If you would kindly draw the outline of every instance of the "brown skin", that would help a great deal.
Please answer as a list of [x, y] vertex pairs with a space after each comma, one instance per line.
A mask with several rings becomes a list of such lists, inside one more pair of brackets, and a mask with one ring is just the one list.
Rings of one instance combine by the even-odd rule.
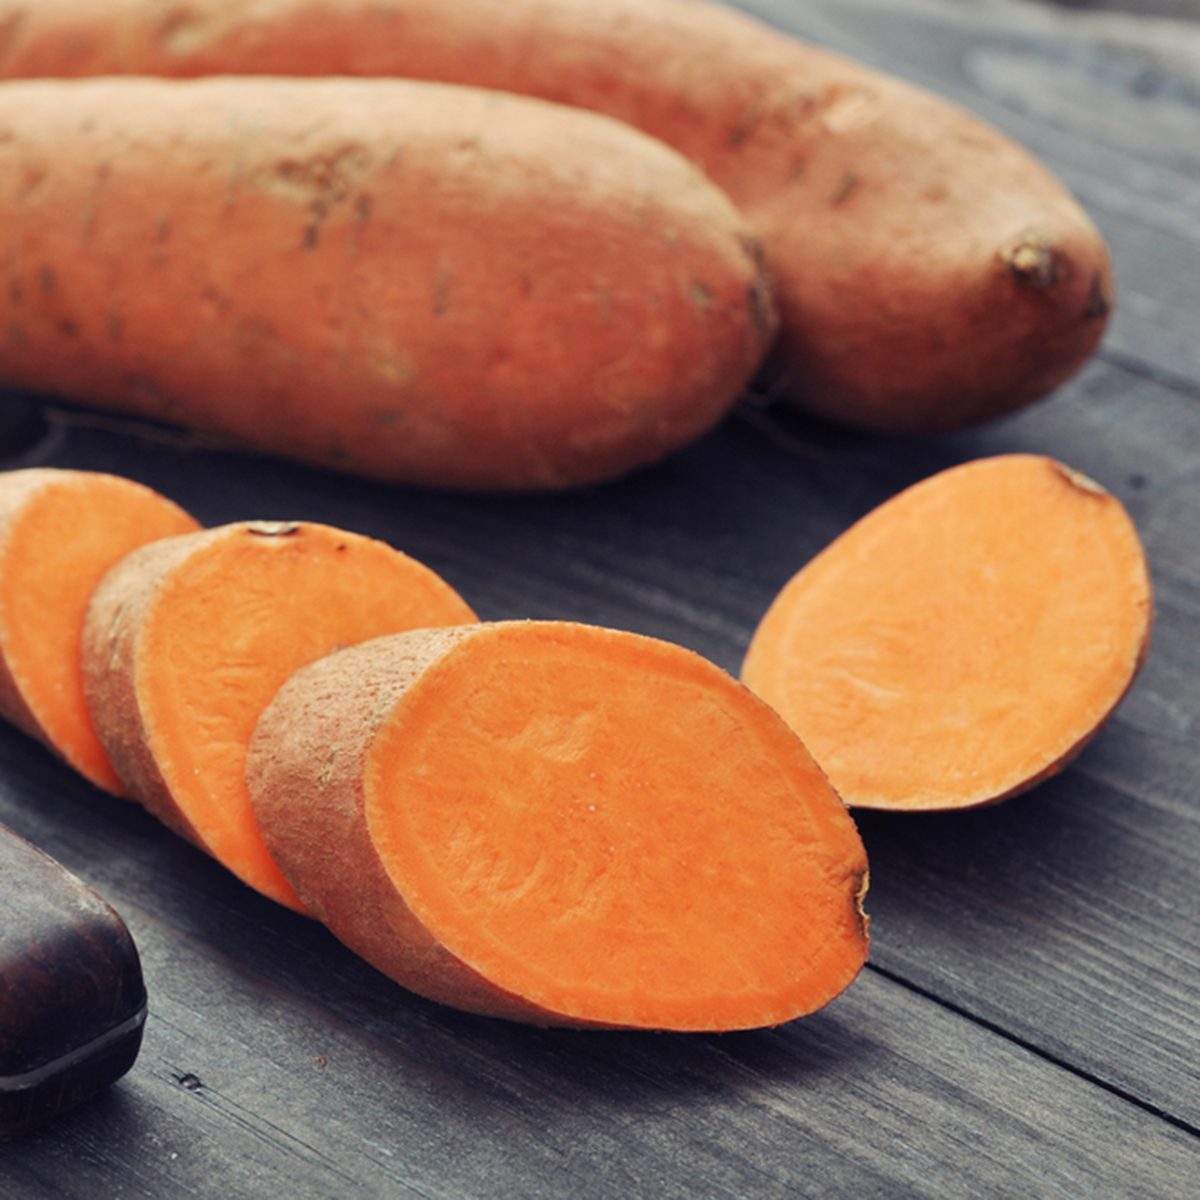
[[1129, 689], [1147, 654], [1153, 613], [1151, 583], [1138, 533], [1120, 502], [1086, 477], [1044, 457], [1014, 454], [968, 463], [927, 479], [876, 509], [804, 567], [777, 596], [754, 634], [741, 677], [801, 735], [850, 806], [912, 811], [972, 808], [1016, 796], [1063, 769], [1098, 730]]
[[592, 114], [491, 92], [393, 80], [115, 80], [16, 83], [0, 89], [0, 372], [7, 384], [225, 435], [247, 445], [333, 467], [408, 483], [479, 489], [543, 489], [598, 482], [653, 461], [708, 430], [733, 404], [775, 334], [775, 314], [757, 247], [730, 202], [682, 157], [632, 129]]
[[258, 721], [247, 763], [247, 780], [266, 843], [307, 906], [345, 943], [405, 988], [470, 1011], [540, 1024], [719, 1031], [776, 1024], [819, 1008], [853, 981], [866, 956], [866, 855], [844, 805], [799, 741], [770, 709], [712, 664], [676, 646], [636, 635], [559, 622], [505, 622], [385, 637], [332, 654], [291, 677]]
[[96, 736], [84, 699], [79, 646], [87, 603], [96, 584], [117, 561], [145, 543], [195, 530], [198, 523], [175, 504], [145, 486], [109, 474], [48, 468], [32, 468], [0, 473], [0, 715], [41, 741], [102, 790], [119, 794], [123, 787]]
[[865, 428], [908, 431], [951, 429], [1010, 412], [1053, 389], [1083, 362], [1102, 336], [1112, 299], [1108, 251], [1092, 223], [1057, 181], [1026, 153], [990, 127], [930, 94], [778, 33], [739, 13], [693, 0], [455, 0], [343, 0], [336, 4], [311, 0], [193, 0], [181, 5], [132, 0], [115, 7], [106, 0], [0, 0], [0, 74], [11, 77], [129, 72], [175, 75], [234, 73], [398, 75], [478, 85], [545, 98], [614, 115], [668, 142], [701, 166], [738, 203], [767, 251], [782, 314], [782, 335], [771, 373], [774, 386], [811, 411]]

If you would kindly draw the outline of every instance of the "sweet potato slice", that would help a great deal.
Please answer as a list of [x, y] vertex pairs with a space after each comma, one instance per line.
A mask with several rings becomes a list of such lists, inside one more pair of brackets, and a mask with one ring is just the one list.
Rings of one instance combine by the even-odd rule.
[[399, 630], [471, 622], [475, 615], [451, 587], [429, 569], [383, 543], [326, 526], [296, 522], [246, 522], [159, 542], [130, 555], [103, 579], [89, 608], [83, 646], [86, 693], [101, 739], [131, 794], [164, 822], [205, 849], [248, 884], [281, 903], [302, 907], [270, 857], [256, 825], [244, 779], [246, 750], [256, 720], [277, 689], [295, 669], [341, 646]]
[[1152, 615], [1151, 587], [1142, 545], [1120, 501], [1079, 473], [1042, 456], [1011, 455], [971, 462], [923, 481], [868, 515], [796, 575], [776, 598], [752, 639], [742, 678], [798, 731], [850, 806], [911, 810], [964, 808], [993, 802], [1022, 792], [1067, 764], [1107, 718], [1130, 686], [1147, 652]]
[[80, 645], [86, 607], [94, 587], [113, 564], [143, 543], [196, 530], [197, 522], [171, 501], [139, 483], [107, 474], [52, 468], [31, 468], [0, 473], [0, 714], [48, 746], [95, 785], [116, 794], [123, 788], [98, 739], [85, 703], [80, 663]]
[[410, 990], [463, 1009], [537, 1023], [691, 1030], [732, 1029], [777, 1024], [822, 1006], [852, 981], [865, 959], [865, 852], [846, 809], [801, 743], [770, 709], [713, 664], [676, 646], [636, 635], [559, 622], [507, 622], [393, 636], [341, 651], [296, 673], [264, 713], [252, 742], [247, 780], [271, 850], [307, 905], [349, 946]]

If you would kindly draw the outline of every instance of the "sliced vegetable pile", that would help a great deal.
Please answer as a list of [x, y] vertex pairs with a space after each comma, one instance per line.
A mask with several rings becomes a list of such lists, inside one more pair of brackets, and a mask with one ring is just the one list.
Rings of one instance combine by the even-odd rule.
[[[27, 470], [0, 476], [0, 673], [4, 713], [101, 785], [126, 792], [266, 896], [320, 918], [343, 942], [408, 989], [466, 1010], [545, 1025], [723, 1031], [776, 1024], [818, 1009], [851, 983], [866, 959], [866, 855], [846, 807], [956, 808], [1010, 797], [1062, 766], [1111, 713], [1145, 657], [1151, 617], [1150, 585], [1138, 536], [1120, 504], [1090, 480], [1046, 458], [1016, 455], [969, 463], [923, 482], [864, 518], [784, 588], [753, 639], [742, 684], [687, 649], [633, 634], [556, 621], [481, 622], [446, 582], [397, 550], [348, 532], [301, 522], [245, 522], [197, 532], [187, 515], [140, 485], [86, 472]], [[54, 599], [52, 579], [74, 581]]]
[[[78, 402], [181, 423], [326, 466], [427, 485], [492, 489], [556, 488], [604, 480], [659, 458], [711, 428], [771, 349], [770, 389], [835, 420], [879, 430], [943, 430], [982, 421], [1031, 402], [1070, 376], [1100, 340], [1112, 301], [1108, 252], [1094, 226], [1060, 183], [1012, 141], [943, 100], [773, 30], [744, 15], [693, 0], [388, 0], [163, 3], [159, 0], [0, 0], [0, 211], [0, 254], [11, 267], [0, 301], [0, 326], [9, 331], [0, 382], [67, 396]], [[119, 74], [222, 79], [71, 81]]]

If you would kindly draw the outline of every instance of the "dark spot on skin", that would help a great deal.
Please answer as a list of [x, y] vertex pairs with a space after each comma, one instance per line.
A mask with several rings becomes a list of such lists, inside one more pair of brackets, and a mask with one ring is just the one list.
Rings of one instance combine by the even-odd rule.
[[766, 341], [775, 333], [778, 313], [766, 274], [757, 276], [748, 289], [747, 298], [752, 322], [761, 340]]
[[16, 350], [24, 349], [27, 343], [23, 328], [17, 321], [10, 321], [7, 326], [6, 335], [9, 346]]
[[346, 551], [348, 547], [346, 543], [339, 543], [336, 547], [336, 551], [340, 553]]
[[47, 265], [40, 268], [38, 274], [38, 283], [43, 295], [48, 296], [54, 294], [57, 288], [57, 279], [53, 268]]
[[189, 1072], [175, 1077], [178, 1085], [186, 1090], [193, 1091], [199, 1090], [203, 1085], [199, 1077], [194, 1074]]
[[1108, 316], [1111, 309], [1111, 302], [1106, 290], [1102, 276], [1098, 273], [1094, 278], [1083, 315], [1085, 319], [1102, 319]]
[[205, 302], [213, 306], [217, 312], [223, 314], [229, 312], [232, 307], [232, 300], [228, 297], [210, 285], [206, 285], [202, 290], [201, 297]]
[[20, 188], [19, 197], [22, 201], [28, 201], [37, 191], [45, 181], [47, 177], [47, 172], [43, 167], [33, 166], [26, 169]]
[[161, 245], [169, 239], [171, 232], [171, 225], [168, 217], [162, 215], [156, 224], [154, 235], [154, 242]]
[[178, 405], [178, 401], [164, 392], [155, 380], [143, 373], [133, 372], [124, 376], [122, 384], [132, 395], [145, 398], [156, 407], [160, 415], [169, 420]]
[[373, 204], [372, 199], [369, 195], [363, 194], [358, 197], [356, 201], [354, 210], [355, 220], [360, 226], [364, 225], [370, 220]]
[[693, 281], [689, 287], [689, 297], [694, 308], [699, 312], [707, 312], [712, 304], [712, 292], [705, 284], [699, 281]]
[[764, 117], [764, 105], [761, 98], [756, 98], [745, 108], [728, 135], [727, 142], [730, 147], [736, 149], [743, 145], [752, 135]]
[[532, 275], [528, 272], [522, 272], [519, 281], [522, 295], [527, 298], [532, 296], [534, 288], [534, 283]]
[[65, 336], [71, 338], [75, 338], [79, 336], [80, 330], [78, 323], [70, 317], [62, 317], [56, 323], [56, 328]]
[[455, 273], [450, 269], [442, 266], [438, 271], [434, 281], [432, 311], [433, 316], [441, 316], [446, 312], [450, 305]]
[[10, 279], [8, 290], [11, 302], [14, 306], [18, 306], [22, 304], [24, 299], [24, 288], [20, 279], [15, 278]]
[[852, 172], [846, 172], [840, 181], [838, 186], [833, 195], [831, 201], [833, 207], [841, 207], [859, 187], [861, 183], [859, 177]]

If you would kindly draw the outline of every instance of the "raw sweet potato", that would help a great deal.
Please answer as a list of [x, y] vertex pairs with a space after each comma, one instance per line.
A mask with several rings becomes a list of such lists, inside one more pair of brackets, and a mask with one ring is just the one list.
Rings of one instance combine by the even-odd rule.
[[507, 622], [398, 635], [342, 650], [298, 672], [272, 701], [255, 730], [247, 772], [254, 805], [271, 850], [305, 902], [346, 944], [412, 991], [467, 1010], [548, 1025], [600, 1025], [684, 1030], [729, 1029], [775, 1024], [814, 1010], [850, 984], [866, 956], [865, 852], [844, 806], [800, 742], [771, 710], [718, 668], [682, 648], [631, 634], [557, 622]]
[[141, 484], [107, 474], [51, 468], [33, 468], [0, 473], [0, 715], [43, 742], [96, 785], [110, 792], [121, 792], [121, 784], [95, 734], [85, 702], [80, 664], [80, 647], [85, 613], [90, 594], [103, 575], [120, 559], [143, 543], [196, 530], [197, 522], [169, 500]]
[[1010, 411], [1055, 387], [1087, 356], [1103, 332], [1111, 294], [1108, 254], [1093, 225], [1059, 183], [1007, 138], [939, 98], [791, 38], [725, 8], [683, 0], [310, 0], [189, 0], [175, 4], [139, 0], [0, 0], [0, 75], [15, 76], [126, 72], [177, 75], [236, 73], [399, 75], [499, 88], [589, 108], [621, 118], [670, 143], [704, 168], [740, 205], [766, 248], [783, 312], [780, 362], [784, 383], [810, 409], [845, 421], [888, 430], [946, 429]]
[[617, 121], [535, 100], [436, 84], [399, 81], [236, 79], [185, 81], [116, 79], [0, 86], [0, 381], [227, 435], [246, 444], [339, 468], [412, 483], [479, 488], [548, 488], [597, 481], [654, 460], [707, 430], [732, 405], [775, 332], [775, 314], [756, 246], [731, 202], [677, 153]]
[[1041, 456], [1013, 455], [972, 462], [927, 479], [872, 512], [800, 571], [776, 598], [752, 639], [742, 678], [798, 731], [850, 806], [915, 810], [962, 808], [997, 801], [1024, 791], [1068, 764], [1108, 716], [1130, 686], [1147, 652], [1152, 613], [1151, 583], [1138, 534], [1119, 500], [1079, 473]]
[[279, 902], [301, 907], [269, 855], [256, 826], [244, 780], [246, 751], [256, 720], [277, 689], [295, 669], [341, 646], [399, 630], [471, 622], [475, 615], [449, 585], [423, 565], [380, 542], [321, 525], [293, 522], [246, 522], [155, 542], [124, 558], [100, 583], [89, 606], [82, 643], [86, 695], [99, 735], [129, 793], [172, 828], [200, 845], [247, 883]]

